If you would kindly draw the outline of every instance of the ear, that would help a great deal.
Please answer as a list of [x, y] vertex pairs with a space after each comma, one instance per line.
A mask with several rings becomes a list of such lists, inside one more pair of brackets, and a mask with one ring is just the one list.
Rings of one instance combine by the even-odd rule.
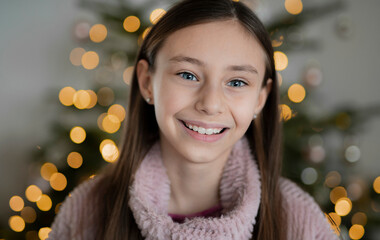
[[151, 100], [147, 103], [149, 104], [154, 104], [153, 97], [152, 78], [151, 73], [149, 70], [149, 64], [146, 60], [142, 59], [137, 63], [137, 65], [136, 72], [139, 86], [140, 92], [142, 96], [145, 100], [149, 98]]
[[272, 88], [273, 81], [271, 80], [273, 79], [268, 79], [266, 85], [260, 89], [258, 101], [258, 104], [256, 106], [255, 113], [258, 114], [260, 113], [264, 106], [266, 102], [268, 96]]

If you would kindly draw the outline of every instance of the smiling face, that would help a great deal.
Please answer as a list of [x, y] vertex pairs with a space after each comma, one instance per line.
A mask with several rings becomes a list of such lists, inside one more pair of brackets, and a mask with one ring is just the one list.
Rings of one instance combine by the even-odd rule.
[[265, 53], [258, 41], [235, 20], [205, 23], [184, 28], [175, 32], [168, 37], [157, 54], [155, 62], [154, 70], [150, 71], [146, 60], [140, 60], [137, 66], [137, 73], [140, 89], [144, 98], [151, 98], [150, 104], [154, 104], [156, 118], [160, 131], [160, 138], [163, 155], [169, 158], [197, 163], [203, 163], [226, 160], [233, 146], [245, 133], [256, 114], [260, 112], [264, 105], [271, 86], [270, 79], [266, 86], [262, 88], [262, 83], [265, 73]]

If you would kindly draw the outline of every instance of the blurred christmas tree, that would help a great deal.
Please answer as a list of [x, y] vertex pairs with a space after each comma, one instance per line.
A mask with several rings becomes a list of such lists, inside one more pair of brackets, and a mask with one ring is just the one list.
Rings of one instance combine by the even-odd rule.
[[[13, 196], [10, 200], [10, 207], [16, 213], [9, 218], [9, 227], [2, 227], [0, 234], [6, 239], [45, 239], [50, 231], [50, 226], [61, 203], [74, 187], [83, 181], [94, 176], [101, 167], [116, 160], [119, 154], [117, 144], [120, 134], [120, 126], [124, 119], [126, 101], [133, 69], [132, 65], [139, 44], [152, 25], [165, 13], [164, 9], [150, 7], [153, 1], [131, 2], [115, 1], [111, 3], [104, 1], [80, 0], [80, 6], [98, 14], [99, 22], [78, 21], [73, 29], [73, 33], [80, 47], [73, 49], [68, 55], [73, 66], [87, 71], [91, 89], [81, 90], [67, 86], [52, 96], [61, 110], [50, 130], [52, 140], [35, 150], [35, 161], [32, 165], [34, 174], [30, 176], [30, 185], [26, 188], [25, 196]], [[315, 107], [318, 103], [316, 94], [323, 77], [322, 71], [316, 62], [305, 66], [305, 72], [301, 74], [299, 82], [282, 88], [282, 118], [284, 122], [284, 175], [296, 182], [316, 198], [321, 207], [336, 223], [344, 236], [348, 236], [352, 239], [369, 239], [380, 220], [380, 178], [370, 182], [363, 178], [351, 174], [354, 165], [360, 158], [360, 148], [355, 136], [373, 114], [379, 114], [379, 108], [355, 109], [350, 107], [338, 109], [330, 113]], [[289, 14], [272, 21], [267, 27], [271, 35], [275, 50], [276, 69], [282, 85], [281, 73], [288, 65], [287, 53], [299, 49], [318, 49], [318, 39], [301, 39], [299, 32], [303, 25], [336, 11], [342, 7], [341, 1], [335, 1], [322, 6], [304, 7], [301, 0], [285, 0], [285, 7]], [[344, 24], [341, 29], [343, 35], [349, 29]]]

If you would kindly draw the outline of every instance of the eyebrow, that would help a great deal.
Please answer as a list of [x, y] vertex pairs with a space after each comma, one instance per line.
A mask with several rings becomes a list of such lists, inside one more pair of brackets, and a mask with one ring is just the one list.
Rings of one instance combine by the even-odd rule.
[[[203, 62], [195, 58], [179, 55], [180, 56], [176, 56], [169, 59], [170, 62], [186, 62], [200, 66], [204, 67], [206, 64]], [[258, 74], [258, 72], [256, 68], [251, 65], [232, 65], [228, 67], [227, 66], [227, 70], [234, 71], [241, 71], [250, 72], [254, 74]]]

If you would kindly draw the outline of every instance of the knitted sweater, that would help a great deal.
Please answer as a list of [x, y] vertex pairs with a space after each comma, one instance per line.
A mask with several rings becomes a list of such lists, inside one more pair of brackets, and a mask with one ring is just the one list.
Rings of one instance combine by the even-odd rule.
[[[209, 218], [197, 217], [190, 219], [186, 219], [184, 223], [175, 222], [167, 213], [170, 190], [170, 182], [161, 159], [159, 144], [154, 145], [144, 159], [135, 176], [135, 180], [130, 191], [131, 196], [129, 205], [144, 238], [148, 240], [181, 239], [232, 239], [241, 240], [250, 239], [259, 209], [261, 192], [259, 170], [249, 150], [248, 143], [244, 137], [235, 145], [225, 166], [220, 184], [220, 201], [223, 208], [221, 217]], [[324, 215], [312, 197], [299, 188], [296, 184], [284, 178], [280, 178], [280, 189], [283, 195], [283, 202], [282, 206], [287, 212], [287, 239], [292, 240], [302, 239], [309, 240], [330, 240], [337, 239]], [[59, 239], [80, 239], [74, 235], [78, 225], [78, 213], [82, 208], [89, 217], [94, 206], [85, 206], [84, 202], [89, 191], [99, 179], [95, 178], [79, 186], [72, 192], [71, 197], [67, 197], [53, 223], [48, 239], [52, 240]], [[94, 229], [90, 226], [81, 229], [86, 239], [94, 239]]]

